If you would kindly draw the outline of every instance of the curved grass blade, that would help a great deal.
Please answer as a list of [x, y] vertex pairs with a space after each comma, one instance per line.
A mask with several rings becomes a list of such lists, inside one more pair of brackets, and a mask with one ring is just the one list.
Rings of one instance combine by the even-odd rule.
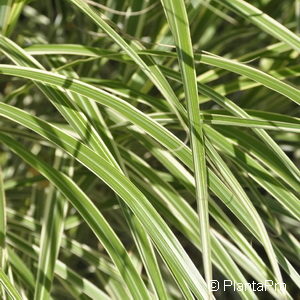
[[[138, 219], [130, 212], [129, 208], [118, 199], [122, 210], [130, 229], [139, 252], [144, 263], [145, 268], [156, 294], [162, 299], [166, 299], [167, 297], [165, 288], [161, 276], [154, 252], [150, 240]], [[125, 175], [126, 171], [124, 165], [112, 136], [95, 102], [90, 99], [77, 94], [73, 93], [72, 97], [81, 109], [87, 116], [90, 121], [101, 135], [103, 142], [103, 152], [98, 151], [99, 155], [110, 157], [111, 164], [118, 169]], [[64, 72], [60, 71], [63, 75], [72, 75], [72, 77], [78, 78], [78, 75], [74, 72]]]
[[161, 142], [166, 147], [173, 151], [183, 161], [188, 165], [191, 166], [191, 157], [189, 156], [189, 152], [186, 146], [184, 145], [176, 138], [163, 128], [149, 118], [143, 116], [142, 123], [140, 117], [144, 115], [138, 112], [129, 105], [124, 103], [122, 100], [116, 101], [114, 97], [110, 96], [91, 86], [79, 82], [75, 80], [70, 80], [59, 75], [55, 75], [44, 71], [38, 71], [33, 69], [8, 66], [4, 66], [2, 65], [0, 69], [1, 70], [8, 74], [25, 77], [36, 80], [41, 80], [41, 75], [43, 82], [50, 84], [56, 84], [63, 85], [66, 80], [69, 86], [68, 88], [92, 98], [106, 105], [111, 107], [120, 112], [134, 123], [143, 128], [151, 135]]

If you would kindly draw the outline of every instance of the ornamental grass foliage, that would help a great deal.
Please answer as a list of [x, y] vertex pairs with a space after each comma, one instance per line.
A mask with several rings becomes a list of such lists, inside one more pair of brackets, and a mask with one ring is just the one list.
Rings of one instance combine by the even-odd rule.
[[300, 92], [299, 87], [300, 65], [300, 0], [294, 0], [81, 0], [0, 0], [0, 289], [1, 299], [45, 300], [50, 299], [134, 299], [138, 300], [157, 299], [298, 299], [300, 295], [300, 245], [299, 241], [300, 195]]

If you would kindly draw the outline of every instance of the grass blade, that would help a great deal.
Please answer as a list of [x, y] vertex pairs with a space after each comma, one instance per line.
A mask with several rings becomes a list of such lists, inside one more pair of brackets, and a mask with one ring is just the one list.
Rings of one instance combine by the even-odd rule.
[[208, 197], [207, 186], [207, 177], [205, 153], [205, 144], [203, 132], [202, 123], [199, 112], [198, 95], [193, 51], [190, 36], [189, 24], [184, 1], [177, 1], [175, 4], [173, 1], [161, 0], [172, 32], [175, 40], [178, 57], [186, 98], [189, 122], [190, 126], [190, 132], [191, 146], [193, 159], [196, 188], [196, 195], [200, 224], [200, 231], [203, 249], [202, 253], [205, 276], [208, 287], [212, 277], [211, 254], [209, 227]]

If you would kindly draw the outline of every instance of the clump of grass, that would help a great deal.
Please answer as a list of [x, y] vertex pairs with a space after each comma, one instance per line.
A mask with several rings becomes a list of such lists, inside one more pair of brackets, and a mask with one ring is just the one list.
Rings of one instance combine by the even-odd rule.
[[147, 1], [24, 1], [3, 1], [0, 6], [0, 67], [2, 92], [0, 106], [0, 164], [0, 266], [1, 298], [6, 299], [233, 299], [294, 299], [300, 286], [299, 261], [300, 173], [299, 169], [300, 93], [298, 88], [300, 39], [296, 32], [299, 17], [297, 4], [291, 11], [292, 1], [267, 0], [261, 1], [228, 0], [194, 1], [173, 0]]

